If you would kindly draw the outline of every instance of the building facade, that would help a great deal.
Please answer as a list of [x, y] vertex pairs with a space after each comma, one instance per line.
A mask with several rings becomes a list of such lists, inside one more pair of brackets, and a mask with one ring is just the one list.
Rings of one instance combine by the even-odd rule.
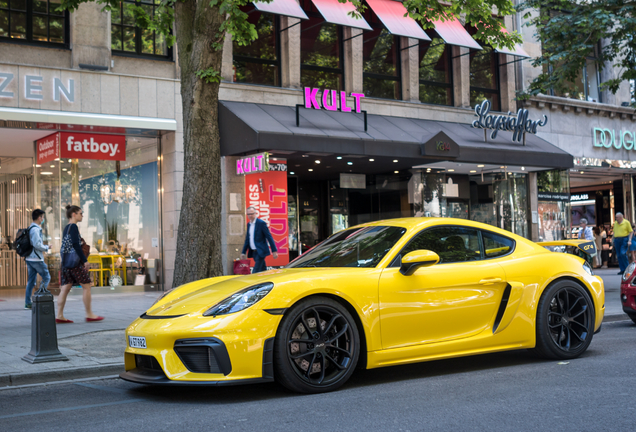
[[[514, 96], [538, 74], [527, 59], [540, 53], [541, 46], [519, 17], [504, 17], [505, 29], [522, 32], [525, 42], [512, 50], [491, 48], [473, 39], [475, 30], [456, 19], [438, 23], [426, 30], [404, 14], [402, 3], [390, 0], [367, 0], [369, 9], [360, 20], [347, 15], [352, 6], [333, 0], [276, 0], [267, 4], [254, 3], [244, 8], [260, 37], [249, 46], [238, 46], [226, 35], [219, 100], [223, 178], [223, 256], [225, 273], [230, 273], [244, 243], [247, 207], [253, 204], [268, 223], [281, 253], [270, 265], [282, 265], [338, 230], [368, 221], [396, 217], [431, 216], [468, 218], [495, 225], [537, 241], [572, 236], [581, 216], [595, 213], [594, 223], [610, 224], [617, 210], [633, 216], [633, 109], [621, 105], [629, 99], [629, 85], [613, 96], [598, 90], [599, 75], [592, 60], [582, 73], [580, 95], [545, 95], [520, 104]], [[99, 5], [84, 4], [73, 14], [57, 14], [50, 0], [45, 9], [28, 0], [24, 10], [0, 5], [0, 60], [0, 236], [3, 240], [1, 285], [23, 285], [26, 273], [9, 247], [17, 229], [26, 226], [30, 208], [41, 207], [46, 211], [46, 234], [53, 249], [58, 251], [66, 204], [79, 204], [87, 216], [79, 230], [98, 253], [93, 271], [102, 283], [115, 273], [132, 285], [141, 265], [149, 274], [143, 282], [172, 285], [183, 177], [183, 142], [177, 47], [169, 49], [161, 37], [135, 28], [130, 8], [138, 3], [152, 9], [154, 2], [122, 2], [120, 11], [102, 12]], [[92, 142], [126, 146], [124, 153], [90, 151]], [[49, 266], [59, 266], [53, 253]], [[25, 26], [10, 25], [24, 18]]]

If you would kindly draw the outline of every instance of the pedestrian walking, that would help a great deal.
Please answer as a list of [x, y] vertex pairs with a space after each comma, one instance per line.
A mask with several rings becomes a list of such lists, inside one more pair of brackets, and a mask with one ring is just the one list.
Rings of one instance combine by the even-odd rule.
[[617, 274], [623, 274], [629, 263], [627, 258], [628, 238], [632, 232], [632, 228], [631, 223], [624, 218], [623, 214], [619, 212], [620, 213], [616, 213], [616, 220], [613, 226], [613, 237], [614, 253], [616, 253], [620, 270]]
[[628, 242], [628, 249], [631, 256], [631, 262], [636, 262], [636, 239], [633, 238], [636, 234], [636, 225], [632, 225], [632, 231], [629, 235]]
[[27, 268], [28, 276], [25, 295], [25, 309], [32, 309], [32, 292], [37, 280], [38, 273], [41, 278], [40, 291], [46, 291], [51, 278], [46, 264], [44, 261], [44, 254], [49, 248], [43, 244], [42, 230], [41, 226], [44, 220], [45, 212], [40, 209], [35, 209], [32, 213], [32, 223], [29, 227], [29, 237], [32, 248], [31, 252], [25, 259]]
[[255, 262], [253, 273], [261, 272], [266, 270], [265, 258], [270, 255], [270, 247], [274, 259], [278, 258], [277, 249], [274, 240], [266, 223], [258, 218], [258, 213], [255, 207], [249, 206], [246, 213], [249, 220], [244, 244], [241, 255], [241, 259], [246, 259], [246, 251], [248, 258], [253, 258]]
[[603, 238], [601, 232], [601, 226], [596, 226], [593, 231], [594, 233], [594, 237], [596, 249], [595, 268], [600, 268], [602, 265], [602, 250]]
[[91, 279], [88, 270], [88, 261], [82, 249], [82, 240], [76, 223], [83, 221], [83, 210], [78, 206], [69, 204], [66, 208], [66, 215], [69, 220], [69, 224], [64, 229], [62, 240], [61, 254], [62, 262], [61, 268], [60, 293], [58, 300], [58, 311], [56, 317], [56, 323], [73, 323], [73, 320], [69, 320], [64, 317], [64, 309], [67, 297], [73, 285], [81, 285], [83, 289], [83, 300], [85, 308], [87, 322], [100, 321], [105, 317], [95, 315], [92, 311], [91, 306]]

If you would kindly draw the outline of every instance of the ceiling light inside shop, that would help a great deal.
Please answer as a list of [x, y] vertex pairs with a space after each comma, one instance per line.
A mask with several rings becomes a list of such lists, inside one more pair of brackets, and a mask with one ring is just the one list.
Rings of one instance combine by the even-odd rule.
[[448, 172], [453, 172], [456, 170], [452, 169], [448, 169]]
[[50, 168], [55, 168], [55, 165], [50, 165]]
[[53, 173], [51, 172], [42, 172], [39, 174], [44, 175], [53, 175]]
[[39, 168], [42, 166], [37, 164], [35, 165], [38, 169]]
[[476, 170], [470, 170], [470, 173], [476, 173]]
[[476, 167], [482, 168], [485, 166], [483, 165], [479, 165]]
[[374, 159], [369, 159], [370, 162], [374, 162]]
[[72, 161], [72, 159], [68, 159], [68, 162], [71, 163]]
[[67, 171], [67, 169], [66, 168], [62, 168], [62, 171]]
[[58, 158], [53, 159], [56, 161], [61, 160]]
[[294, 172], [290, 172], [290, 175], [294, 175], [296, 173]]
[[521, 169], [523, 172], [525, 169], [525, 167], [522, 166]]
[[394, 163], [397, 163], [399, 161], [397, 160], [393, 160]]
[[340, 160], [343, 158], [340, 156], [338, 156], [337, 159]]
[[304, 158], [306, 158], [310, 156], [305, 154], [301, 156]]
[[584, 171], [580, 171], [580, 174], [584, 174]]
[[316, 160], [315, 162], [316, 164], [320, 164], [322, 162], [320, 160]]
[[308, 169], [309, 172], [313, 172], [313, 169]]
[[500, 166], [500, 169], [505, 169], [505, 166]]
[[347, 162], [348, 165], [353, 165], [353, 163], [351, 162]]
[[399, 174], [399, 171], [395, 170], [397, 171], [394, 171], [395, 174]]

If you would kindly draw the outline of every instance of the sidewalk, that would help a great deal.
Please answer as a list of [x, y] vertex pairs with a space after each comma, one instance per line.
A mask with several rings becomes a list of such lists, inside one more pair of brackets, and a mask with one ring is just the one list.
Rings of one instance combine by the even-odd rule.
[[58, 345], [61, 353], [67, 357], [69, 361], [31, 364], [20, 359], [31, 350], [31, 310], [24, 310], [24, 290], [0, 290], [0, 388], [10, 386], [101, 376], [114, 375], [124, 371], [123, 362], [123, 355], [126, 344], [124, 330], [132, 321], [148, 309], [161, 293], [156, 291], [146, 292], [117, 292], [100, 294], [100, 288], [93, 288], [92, 307], [94, 312], [105, 317], [105, 321], [86, 323], [81, 288], [73, 288], [67, 300], [65, 311], [66, 318], [73, 320], [73, 324], [57, 324]]
[[[74, 288], [68, 298], [65, 314], [67, 318], [76, 321], [72, 324], [57, 325], [58, 343], [61, 353], [68, 357], [69, 361], [34, 364], [26, 362], [20, 359], [31, 350], [31, 311], [24, 309], [24, 290], [0, 290], [0, 388], [21, 385], [101, 376], [116, 375], [123, 371], [123, 355], [126, 344], [124, 330], [133, 320], [149, 308], [160, 294], [156, 291], [148, 292], [109, 292], [108, 288], [104, 289], [93, 288], [93, 309], [96, 314], [106, 316], [103, 322], [86, 323], [80, 289]], [[606, 305], [605, 322], [629, 319], [622, 311], [619, 297], [621, 276], [617, 275], [618, 268], [595, 271], [604, 279], [606, 292]]]

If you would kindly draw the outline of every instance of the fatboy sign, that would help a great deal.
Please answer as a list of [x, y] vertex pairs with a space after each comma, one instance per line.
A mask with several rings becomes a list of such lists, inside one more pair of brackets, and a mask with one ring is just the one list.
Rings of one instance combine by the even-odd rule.
[[326, 89], [322, 93], [322, 97], [318, 97], [319, 88], [304, 87], [304, 106], [309, 109], [313, 108], [318, 110], [323, 109], [330, 111], [352, 112], [354, 109], [356, 113], [362, 113], [360, 100], [365, 97], [363, 93], [351, 93], [350, 95], [354, 100], [354, 107], [349, 107], [347, 104], [347, 99], [346, 92]]
[[527, 109], [519, 109], [515, 118], [510, 111], [506, 114], [498, 115], [490, 115], [490, 102], [486, 100], [480, 104], [475, 106], [475, 115], [479, 119], [472, 122], [472, 127], [492, 130], [491, 135], [491, 139], [495, 139], [499, 131], [509, 131], [513, 132], [512, 141], [522, 142], [521, 141], [525, 133], [537, 134], [537, 127], [542, 127], [546, 125], [548, 121], [547, 116], [543, 115], [543, 119], [534, 121], [528, 119], [529, 114]]
[[125, 136], [121, 135], [112, 135], [81, 133], [75, 133], [59, 132], [37, 141], [36, 144], [38, 153], [37, 158], [38, 162], [46, 162], [59, 157], [64, 158], [70, 158], [100, 160], [126, 161]]

